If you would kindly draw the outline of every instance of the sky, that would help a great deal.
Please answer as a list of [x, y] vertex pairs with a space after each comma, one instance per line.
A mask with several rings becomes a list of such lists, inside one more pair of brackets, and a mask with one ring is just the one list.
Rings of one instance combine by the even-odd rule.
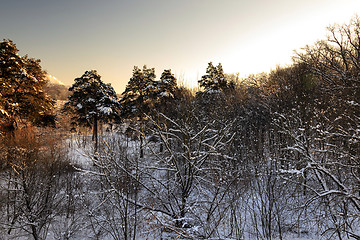
[[267, 72], [279, 65], [284, 66], [291, 63], [291, 58], [294, 54], [294, 50], [299, 50], [307, 44], [312, 45], [315, 41], [326, 38], [326, 27], [335, 23], [341, 24], [349, 22], [350, 18], [356, 14], [360, 14], [360, 0], [201, 0], [21, 0], [0, 0], [0, 38], [13, 40], [20, 51], [20, 55], [27, 54], [31, 57], [41, 59], [41, 64], [44, 70], [66, 84], [71, 85], [76, 77], [80, 77], [85, 71], [95, 69], [102, 77], [103, 81], [112, 85], [119, 94], [123, 91], [132, 74], [134, 66], [154, 67], [159, 80], [163, 69], [171, 69], [182, 84], [192, 87], [196, 85], [198, 79], [205, 73], [207, 65], [211, 60], [215, 65], [221, 63], [226, 73], [238, 73], [243, 77], [249, 74]]

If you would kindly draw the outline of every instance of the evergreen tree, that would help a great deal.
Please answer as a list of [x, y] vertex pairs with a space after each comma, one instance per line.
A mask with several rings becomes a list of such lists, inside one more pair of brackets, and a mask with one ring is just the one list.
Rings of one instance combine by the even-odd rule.
[[[133, 71], [133, 75], [130, 79], [127, 85], [125, 90], [122, 94], [122, 98], [120, 99], [120, 103], [122, 111], [122, 116], [125, 118], [138, 120], [138, 123], [140, 123], [140, 131], [144, 131], [144, 124], [143, 124], [146, 119], [145, 114], [149, 114], [151, 110], [155, 107], [156, 101], [157, 83], [154, 78], [156, 77], [154, 68], [147, 68], [145, 64], [142, 70], [136, 66], [134, 67]], [[140, 155], [141, 159], [144, 155], [143, 148], [143, 138], [141, 134], [139, 135], [140, 145]]]
[[73, 93], [68, 97], [68, 101], [65, 103], [64, 110], [74, 112], [74, 120], [78, 123], [84, 125], [92, 125], [93, 129], [93, 139], [95, 142], [95, 149], [97, 148], [98, 122], [100, 120], [104, 121], [109, 120], [119, 119], [119, 104], [117, 100], [116, 93], [110, 84], [106, 84], [101, 81], [101, 77], [95, 69], [90, 71], [86, 71], [80, 78], [76, 78], [74, 84], [68, 89]]
[[127, 85], [125, 90], [122, 94], [122, 98], [120, 99], [120, 103], [122, 111], [122, 115], [126, 118], [141, 117], [144, 112], [148, 112], [153, 104], [153, 97], [155, 89], [155, 69], [144, 66], [142, 70], [136, 66], [135, 66], [133, 70], [133, 75], [130, 79]]
[[175, 108], [176, 100], [179, 100], [180, 91], [177, 85], [177, 81], [174, 75], [172, 74], [170, 69], [168, 70], [164, 70], [159, 80], [155, 82], [155, 91], [153, 91], [151, 96], [152, 100], [152, 105], [153, 111], [150, 113], [156, 115], [160, 112], [165, 113], [168, 115], [172, 115]]
[[5, 40], [0, 43], [0, 84], [1, 88], [0, 95], [0, 118], [2, 123], [6, 122], [8, 128], [13, 129], [15, 128], [19, 119], [24, 119], [29, 120], [33, 123], [54, 123], [55, 118], [52, 112], [54, 103], [50, 98], [43, 90], [43, 88], [47, 82], [46, 77], [46, 72], [41, 69], [40, 60], [26, 56], [22, 57], [18, 54], [18, 50], [15, 44], [10, 40]]
[[177, 81], [173, 74], [172, 74], [170, 69], [168, 70], [164, 70], [164, 71], [161, 76], [159, 81], [157, 83], [157, 96], [161, 103], [162, 102], [168, 100], [166, 99], [174, 98], [175, 96], [176, 90], [178, 89], [177, 85]]
[[206, 92], [213, 91], [223, 91], [227, 89], [232, 89], [234, 88], [234, 84], [228, 82], [225, 76], [221, 63], [219, 63], [216, 67], [210, 62], [207, 67], [206, 74], [202, 76], [201, 80], [198, 81], [201, 88], [202, 86]]

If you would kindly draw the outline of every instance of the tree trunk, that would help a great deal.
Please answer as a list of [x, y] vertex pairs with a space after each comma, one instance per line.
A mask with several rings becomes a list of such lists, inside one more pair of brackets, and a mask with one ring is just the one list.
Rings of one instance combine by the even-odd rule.
[[144, 130], [143, 125], [143, 121], [144, 120], [140, 119], [140, 129], [141, 131], [139, 135], [140, 145], [140, 158], [143, 158], [144, 156], [143, 141], [143, 132], [144, 134], [143, 128]]
[[32, 232], [31, 233], [34, 239], [34, 240], [38, 240], [39, 238], [36, 227], [33, 225], [31, 225], [31, 230]]
[[94, 116], [93, 123], [93, 134], [92, 139], [94, 142], [94, 153], [96, 153], [98, 149], [98, 121], [97, 116]]
[[140, 158], [143, 158], [144, 157], [143, 142], [143, 137], [140, 133]]

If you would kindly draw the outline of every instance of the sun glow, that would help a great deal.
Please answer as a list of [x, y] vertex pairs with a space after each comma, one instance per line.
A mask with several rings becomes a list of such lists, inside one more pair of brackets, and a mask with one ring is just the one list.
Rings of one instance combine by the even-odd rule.
[[[317, 40], [326, 38], [326, 26], [336, 23], [341, 24], [349, 22], [350, 18], [360, 11], [360, 0], [304, 0], [300, 1], [278, 0], [271, 1], [265, 0], [241, 1], [230, 0], [218, 1], [185, 1], [135, 1], [130, 4], [125, 1], [115, 1], [105, 4], [95, 1], [87, 1], [84, 7], [79, 1], [59, 1], [44, 5], [22, 1], [25, 10], [18, 15], [13, 14], [18, 7], [16, 1], [9, 1], [1, 7], [0, 21], [5, 38], [14, 39], [21, 49], [42, 60], [42, 66], [50, 73], [62, 80], [65, 84], [69, 85], [86, 70], [97, 69], [105, 82], [110, 82], [118, 92], [122, 92], [131, 76], [133, 66], [147, 65], [155, 68], [158, 78], [164, 69], [170, 69], [186, 86], [197, 87], [197, 82], [205, 72], [208, 62], [221, 63], [226, 73], [238, 73], [241, 77], [262, 72], [267, 72], [281, 65], [292, 64], [293, 50], [299, 50], [307, 44], [311, 45]], [[70, 9], [66, 16], [56, 9]], [[47, 13], [47, 21], [43, 21], [43, 13]]]
[[265, 24], [260, 28], [256, 29], [247, 37], [242, 36], [242, 34], [223, 50], [222, 54], [214, 59], [214, 61], [222, 62], [225, 72], [230, 73], [239, 73], [240, 77], [245, 77], [250, 74], [255, 74], [263, 72], [268, 72], [278, 66], [285, 66], [292, 63], [292, 57], [297, 53], [294, 53], [307, 45], [311, 45], [318, 41], [327, 37], [327, 27], [334, 24], [344, 24], [348, 23], [351, 17], [356, 15], [356, 10], [360, 9], [360, 0], [356, 6], [352, 6], [344, 4], [342, 7], [329, 5], [321, 14], [310, 14], [306, 16], [301, 15], [288, 22], [283, 22], [275, 24], [272, 22]]

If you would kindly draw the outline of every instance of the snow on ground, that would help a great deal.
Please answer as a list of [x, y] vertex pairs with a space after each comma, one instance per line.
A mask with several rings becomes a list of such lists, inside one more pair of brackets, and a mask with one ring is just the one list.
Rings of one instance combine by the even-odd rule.
[[[102, 189], [97, 168], [94, 164], [94, 160], [101, 160], [101, 155], [94, 154], [94, 149], [90, 134], [73, 134], [68, 137], [66, 143], [71, 161], [78, 171], [73, 175], [74, 181], [70, 183], [76, 187], [72, 197], [76, 205], [77, 212], [70, 218], [66, 218], [62, 215], [56, 217], [50, 225], [48, 234], [46, 239], [102, 239], [107, 240], [116, 238], [108, 232], [121, 230], [122, 226], [121, 214], [126, 203], [118, 199], [112, 199], [112, 195]], [[158, 212], [143, 209], [138, 213], [137, 240], [165, 240], [186, 239], [174, 227], [174, 231], [170, 231], [174, 225], [174, 220]], [[237, 204], [241, 207], [237, 209], [243, 232], [241, 240], [264, 239], [261, 232], [256, 233], [256, 230], [260, 230], [261, 223], [262, 196], [251, 189], [243, 194]], [[126, 149], [126, 153], [129, 158], [138, 158], [140, 143], [137, 139], [132, 139], [122, 134], [114, 132], [105, 132], [100, 139], [100, 146], [107, 154], [111, 154], [111, 149]], [[273, 235], [272, 240], [297, 240], [328, 239], [316, 231], [316, 227], [309, 224], [295, 232], [292, 226], [288, 231], [284, 228], [282, 237]], [[139, 163], [140, 168], [150, 166], [159, 149], [158, 143], [147, 139], [144, 144], [145, 156]], [[211, 240], [237, 240], [236, 238], [226, 237], [229, 233], [227, 215], [219, 221], [217, 231], [221, 238], [205, 238]], [[206, 212], [206, 207], [200, 208], [199, 204], [203, 201], [200, 196], [195, 194], [190, 196], [189, 202], [195, 202], [191, 210], [195, 216], [202, 217]], [[0, 239], [28, 239], [27, 236], [14, 235], [8, 236], [5, 228], [0, 227]], [[156, 179], [163, 179], [166, 171], [159, 166], [154, 165], [151, 171]], [[184, 230], [192, 236], [203, 231], [202, 226], [196, 224]], [[210, 190], [203, 189], [202, 196], [208, 196], [212, 199], [217, 199]], [[145, 189], [143, 193], [138, 194], [144, 199], [148, 198], [153, 201], [151, 197], [145, 195]], [[284, 218], [291, 219], [290, 213], [285, 213]], [[254, 220], [259, 221], [258, 226], [254, 228]], [[132, 208], [128, 208], [128, 213], [132, 214]], [[115, 205], [107, 205], [114, 200]], [[61, 190], [60, 195], [68, 194]], [[153, 185], [161, 187], [163, 183]], [[354, 239], [349, 236], [342, 239]], [[152, 185], [145, 182], [148, 188]], [[118, 231], [116, 236], [122, 235]], [[338, 239], [334, 235], [331, 239]], [[166, 190], [161, 193], [166, 195]], [[102, 197], [109, 194], [106, 198]], [[100, 159], [95, 158], [100, 156]]]
[[[83, 169], [83, 177], [87, 178], [87, 177], [91, 178], [91, 171], [94, 170], [94, 166], [93, 157], [94, 157], [91, 136], [78, 136], [74, 135], [67, 141], [70, 148], [69, 154], [71, 157], [73, 164], [79, 167], [79, 169]], [[146, 225], [138, 225], [138, 240], [150, 240], [161, 239], [165, 240], [176, 239], [183, 239], [180, 234], [173, 233], [165, 231], [154, 231], [154, 228], [162, 228], [157, 219], [161, 219], [161, 214], [154, 219], [154, 213], [148, 213], [151, 214], [144, 218]], [[130, 156], [138, 154], [140, 142], [139, 141], [133, 140], [129, 140], [129, 138], [121, 134], [113, 133], [107, 133], [106, 136], [100, 138], [100, 144], [105, 148], [112, 144], [119, 144], [126, 148]], [[282, 238], [274, 236], [273, 240], [282, 239], [293, 240], [320, 239], [320, 236], [316, 233], [309, 232], [304, 229], [299, 233], [284, 232]], [[250, 229], [244, 231], [244, 239], [259, 239], [259, 237], [255, 237], [251, 229], [252, 228], [251, 223], [245, 223], [243, 225]], [[144, 148], [146, 153], [151, 155], [151, 151], [156, 148], [156, 143], [148, 142], [148, 145]], [[88, 193], [88, 197], [94, 196], [93, 202], [97, 201], [95, 196], [97, 193], [96, 186], [93, 190], [91, 186]], [[197, 232], [199, 226], [194, 226], [192, 229], [193, 232]], [[233, 238], [227, 238], [225, 237], [221, 240], [236, 240]], [[246, 205], [254, 205], [254, 203], [248, 202], [242, 204]], [[102, 239], [112, 239], [112, 237], [108, 235]], [[217, 240], [221, 238], [207, 238], [210, 239]], [[242, 213], [243, 217], [249, 213]], [[250, 219], [250, 214], [245, 218]], [[80, 237], [76, 239], [83, 239], [84, 236]], [[89, 179], [88, 183], [93, 184]], [[259, 202], [256, 198], [254, 202]], [[158, 170], [157, 174], [161, 174]], [[146, 162], [146, 155], [144, 159]], [[156, 175], [158, 176], [160, 179], [160, 175]], [[144, 222], [140, 224], [145, 224]], [[225, 230], [224, 233], [228, 231]]]

